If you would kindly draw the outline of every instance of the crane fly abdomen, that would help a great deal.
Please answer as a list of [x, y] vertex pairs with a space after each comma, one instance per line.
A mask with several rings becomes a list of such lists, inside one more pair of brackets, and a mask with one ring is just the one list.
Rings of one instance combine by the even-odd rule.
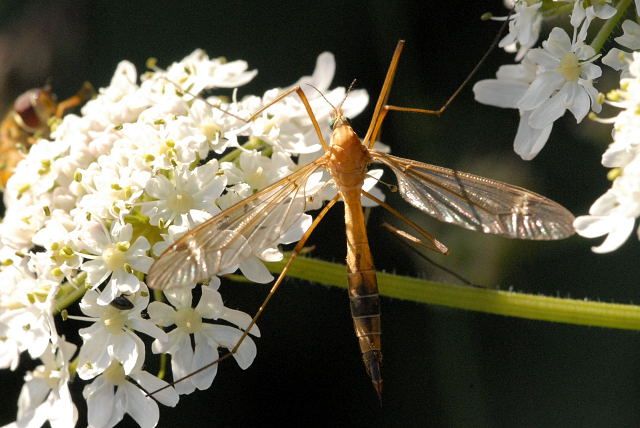
[[369, 151], [346, 121], [340, 120], [339, 125], [333, 128], [327, 166], [338, 188], [345, 205], [345, 223], [347, 242], [347, 263], [350, 305], [355, 331], [359, 344], [364, 364], [379, 398], [381, 398], [383, 382], [381, 372], [382, 363], [380, 302], [375, 269], [368, 241], [361, 199], [361, 193], [368, 165], [371, 160]]
[[347, 242], [347, 263], [350, 307], [355, 331], [359, 344], [366, 370], [379, 397], [381, 396], [382, 384], [381, 367], [382, 363], [381, 342], [381, 316], [379, 295], [376, 274], [366, 232], [366, 227], [360, 197], [360, 190], [353, 190], [341, 191], [345, 205], [345, 218]]

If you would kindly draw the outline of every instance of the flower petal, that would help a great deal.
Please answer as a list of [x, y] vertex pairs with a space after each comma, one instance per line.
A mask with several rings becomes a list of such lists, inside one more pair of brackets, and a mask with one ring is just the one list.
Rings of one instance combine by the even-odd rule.
[[588, 238], [595, 238], [609, 233], [612, 228], [611, 222], [611, 218], [607, 216], [596, 216], [589, 215], [585, 216], [580, 216], [575, 219], [574, 224], [574, 228], [579, 235]]
[[576, 84], [575, 92], [573, 98], [573, 102], [568, 106], [568, 110], [569, 109], [576, 119], [577, 123], [581, 122], [590, 110], [590, 99], [587, 93], [580, 87]]
[[167, 327], [175, 324], [175, 317], [176, 313], [174, 309], [170, 306], [163, 302], [155, 301], [149, 304], [147, 311], [152, 321], [156, 324], [162, 327]]
[[126, 411], [138, 424], [142, 428], [153, 428], [158, 424], [159, 418], [159, 407], [152, 397], [147, 397], [144, 391], [130, 383], [127, 383], [118, 387], [125, 390], [127, 399], [126, 404]]
[[524, 110], [531, 110], [537, 108], [545, 102], [556, 90], [560, 89], [565, 80], [561, 75], [555, 72], [544, 72], [539, 75], [531, 84], [520, 101], [517, 103], [517, 107]]
[[88, 425], [94, 427], [99, 427], [110, 426], [108, 423], [115, 417], [118, 422], [124, 414], [124, 411], [118, 419], [116, 415], [117, 410], [114, 407], [114, 386], [103, 379], [103, 377], [99, 377], [90, 384], [86, 385], [83, 390], [83, 395], [87, 403], [87, 413]]
[[484, 104], [491, 105], [503, 108], [515, 108], [526, 92], [528, 87], [526, 83], [496, 79], [479, 80], [473, 87], [474, 97], [476, 101]]
[[543, 129], [553, 124], [553, 122], [564, 115], [566, 108], [565, 102], [567, 94], [564, 90], [559, 92], [545, 101], [538, 107], [534, 110], [529, 118], [528, 123], [532, 128]]
[[[168, 383], [145, 371], [142, 371], [137, 373], [133, 376], [135, 380], [147, 390], [147, 391], [152, 392], [156, 391], [169, 385]], [[166, 406], [175, 407], [179, 400], [179, 396], [173, 387], [169, 387], [153, 394], [153, 398]]]
[[[232, 327], [220, 325], [211, 325], [211, 334], [220, 345], [228, 349], [232, 349], [235, 346], [242, 335], [242, 331]], [[257, 349], [253, 340], [248, 335], [242, 342], [236, 353], [233, 355], [238, 364], [242, 369], [246, 369], [251, 365], [257, 354]]]
[[546, 143], [553, 127], [553, 124], [541, 129], [532, 128], [529, 124], [530, 111], [521, 112], [521, 117], [514, 143], [514, 151], [524, 160], [531, 160], [539, 153]]
[[605, 253], [613, 251], [619, 248], [627, 239], [631, 233], [635, 222], [635, 218], [620, 218], [615, 221], [614, 226], [602, 244], [596, 247], [592, 247], [592, 251], [596, 253]]
[[240, 263], [239, 268], [244, 276], [250, 281], [258, 283], [267, 283], [273, 280], [273, 277], [264, 264], [256, 257], [250, 257]]

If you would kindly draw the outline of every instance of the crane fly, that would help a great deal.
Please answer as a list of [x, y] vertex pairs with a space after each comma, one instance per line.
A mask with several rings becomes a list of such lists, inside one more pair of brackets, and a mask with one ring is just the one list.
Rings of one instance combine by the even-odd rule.
[[152, 288], [186, 287], [209, 279], [212, 275], [235, 271], [241, 259], [255, 249], [269, 248], [304, 213], [305, 189], [309, 178], [318, 171], [328, 171], [338, 189], [337, 194], [324, 206], [298, 242], [285, 265], [253, 319], [233, 348], [204, 369], [220, 362], [236, 352], [284, 279], [289, 268], [311, 234], [331, 208], [339, 201], [344, 202], [347, 249], [346, 261], [351, 314], [364, 365], [379, 399], [383, 387], [382, 370], [380, 303], [375, 269], [367, 237], [361, 197], [369, 198], [395, 215], [416, 232], [424, 245], [437, 252], [447, 254], [447, 247], [395, 209], [362, 189], [369, 164], [376, 163], [387, 165], [397, 176], [399, 193], [408, 203], [439, 220], [476, 231], [517, 239], [552, 240], [565, 238], [573, 234], [573, 215], [558, 203], [522, 188], [474, 175], [390, 155], [372, 149], [388, 111], [400, 111], [431, 115], [441, 114], [456, 93], [438, 111], [388, 105], [387, 101], [404, 43], [401, 39], [397, 45], [389, 67], [366, 136], [360, 139], [341, 110], [342, 103], [333, 109], [331, 123], [331, 139], [327, 145], [305, 94], [299, 86], [284, 92], [248, 119], [252, 120], [272, 105], [295, 92], [305, 106], [325, 153], [321, 157], [213, 217], [186, 233], [175, 242], [154, 262], [147, 276], [147, 284]]

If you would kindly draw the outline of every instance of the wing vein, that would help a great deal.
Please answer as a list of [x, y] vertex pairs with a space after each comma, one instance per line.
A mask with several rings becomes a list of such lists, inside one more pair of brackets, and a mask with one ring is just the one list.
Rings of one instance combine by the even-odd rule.
[[547, 240], [564, 238], [573, 234], [573, 215], [563, 207], [555, 202], [535, 193], [519, 187], [474, 175], [398, 157], [371, 150], [372, 159], [388, 166], [396, 174], [400, 194], [408, 203], [439, 220], [470, 229], [517, 239]]
[[286, 177], [241, 201], [189, 231], [168, 247], [152, 266], [147, 277], [147, 283], [152, 288], [161, 288], [177, 286], [191, 286], [216, 274], [233, 272], [242, 261], [259, 251], [267, 250], [276, 246], [289, 230], [301, 221], [307, 201], [301, 199], [300, 190], [305, 189], [308, 178], [326, 163], [326, 158], [322, 157]]

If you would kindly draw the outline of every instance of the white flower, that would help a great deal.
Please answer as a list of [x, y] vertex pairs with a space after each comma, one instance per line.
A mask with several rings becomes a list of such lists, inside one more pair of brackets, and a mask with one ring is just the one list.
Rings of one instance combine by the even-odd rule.
[[89, 379], [103, 372], [111, 363], [112, 359], [116, 359], [123, 364], [125, 372], [130, 373], [135, 366], [143, 361], [145, 356], [144, 343], [133, 331], [139, 331], [162, 341], [168, 340], [166, 334], [150, 321], [141, 318], [141, 311], [147, 307], [149, 299], [147, 286], [142, 285], [139, 292], [128, 297], [133, 305], [132, 309], [119, 309], [112, 305], [102, 306], [98, 300], [98, 293], [93, 290], [87, 291], [80, 304], [80, 308], [87, 317], [69, 317], [76, 319], [93, 322], [92, 326], [79, 330], [80, 334], [84, 341], [78, 357], [78, 375], [84, 379]]
[[[631, 77], [631, 73], [629, 71], [629, 66], [633, 60], [632, 53], [626, 52], [616, 48], [613, 48], [602, 58], [602, 62], [615, 70], [621, 71], [621, 77], [624, 78]], [[634, 51], [640, 49], [640, 25], [632, 20], [625, 20], [622, 25], [623, 32], [623, 36], [615, 38], [615, 41], [621, 45]]]
[[82, 175], [86, 194], [77, 203], [77, 207], [93, 214], [102, 219], [117, 219], [129, 213], [134, 203], [142, 194], [145, 186], [151, 175], [149, 171], [142, 170], [134, 165], [128, 165], [122, 160], [117, 158], [117, 147], [114, 147], [114, 156], [102, 156], [86, 170], [77, 169]]
[[[199, 99], [195, 100], [191, 106], [189, 113], [191, 135], [201, 144], [200, 149], [202, 154], [202, 149], [209, 150], [213, 150], [216, 154], [221, 154], [228, 148], [238, 145], [236, 134], [240, 131], [236, 128], [244, 129], [244, 123], [217, 108], [213, 108], [211, 103], [222, 104], [209, 97], [208, 102]], [[201, 154], [201, 158], [206, 157]]]
[[594, 202], [589, 211], [589, 216], [578, 216], [573, 224], [577, 233], [587, 238], [594, 238], [606, 235], [605, 241], [601, 245], [591, 248], [596, 253], [604, 253], [614, 251], [623, 244], [632, 232], [636, 217], [640, 214], [640, 206], [638, 202], [637, 183], [639, 177], [632, 177], [628, 180], [617, 179], [614, 183], [614, 187]]
[[9, 326], [4, 322], [0, 322], [0, 368], [4, 369], [7, 368], [13, 371], [17, 368], [20, 362], [21, 345], [17, 337], [11, 337], [9, 333]]
[[[496, 75], [498, 79], [488, 79], [477, 82], [473, 88], [475, 99], [479, 102], [504, 108], [518, 108], [518, 104], [535, 78], [536, 74], [536, 66], [526, 58], [519, 64], [501, 66]], [[525, 160], [529, 160], [536, 156], [546, 142], [552, 129], [553, 123], [541, 129], [534, 128], [528, 123], [532, 112], [519, 109], [520, 121], [514, 141], [514, 151]]]
[[[594, 18], [604, 19], [608, 19], [614, 16], [616, 12], [616, 9], [610, 5], [611, 0], [601, 0], [593, 2], [587, 2], [581, 0], [577, 1], [574, 1], [574, 7], [571, 16], [571, 23], [574, 28], [578, 28], [582, 23], [582, 26], [579, 31], [578, 39], [583, 40], [586, 38], [588, 29], [591, 23]], [[589, 3], [589, 6], [585, 9], [584, 4]]]
[[[217, 325], [203, 322], [203, 319], [224, 320], [236, 325], [242, 329], [248, 328], [251, 318], [248, 314], [225, 307], [219, 292], [210, 287], [201, 287], [202, 295], [197, 305], [193, 308], [191, 290], [174, 288], [165, 291], [165, 296], [174, 308], [162, 302], [152, 302], [149, 306], [148, 311], [151, 318], [155, 323], [163, 327], [176, 326], [168, 335], [169, 341], [154, 340], [152, 348], [155, 353], [167, 353], [172, 355], [171, 363], [174, 382], [217, 360], [219, 356], [218, 347], [224, 347], [231, 350], [243, 334], [242, 330], [224, 325]], [[175, 388], [181, 394], [189, 394], [197, 388], [202, 390], [210, 387], [217, 372], [218, 365], [216, 364], [176, 384]], [[233, 356], [242, 369], [249, 368], [256, 355], [256, 347], [251, 337], [246, 337]], [[254, 325], [250, 331], [252, 335], [259, 336], [259, 329]], [[190, 343], [192, 334], [194, 347]]]
[[51, 343], [40, 357], [43, 363], [25, 376], [25, 383], [22, 388], [18, 401], [18, 413], [14, 427], [40, 427], [48, 421], [52, 428], [64, 428], [75, 426], [78, 415], [77, 410], [72, 400], [68, 386], [69, 378], [69, 361], [75, 352], [76, 346], [60, 338], [56, 347]]
[[88, 253], [82, 255], [90, 261], [83, 262], [82, 269], [88, 274], [87, 281], [94, 289], [110, 278], [98, 299], [99, 304], [105, 305], [112, 301], [118, 293], [134, 293], [138, 291], [141, 281], [134, 273], [134, 271], [146, 273], [154, 260], [146, 255], [151, 246], [145, 237], [139, 237], [131, 244], [133, 229], [131, 224], [112, 223], [111, 230], [107, 231], [104, 225], [97, 221], [92, 221], [82, 228], [77, 238], [79, 246]]
[[597, 92], [592, 84], [592, 80], [600, 76], [601, 72], [599, 67], [591, 63], [595, 58], [595, 53], [591, 47], [579, 41], [572, 42], [564, 30], [556, 27], [552, 31], [547, 41], [543, 43], [543, 48], [530, 51], [526, 57], [539, 67], [536, 78], [532, 83], [518, 103], [519, 108], [526, 111], [532, 111], [529, 123], [533, 128], [541, 129], [553, 122], [564, 114], [567, 109], [571, 111], [579, 123], [584, 118], [590, 108], [599, 113], [601, 106], [596, 102]]
[[[149, 397], [145, 391], [152, 392], [169, 385], [165, 382], [145, 371], [141, 370], [140, 366], [133, 367], [129, 372], [125, 371], [123, 364], [116, 359], [112, 359], [104, 372], [83, 388], [83, 395], [87, 402], [88, 424], [90, 428], [109, 428], [117, 425], [127, 413], [137, 422], [140, 427], [151, 428], [157, 426], [159, 419], [159, 410], [156, 400], [164, 405], [173, 407], [178, 403], [179, 397], [173, 388], [169, 387]], [[136, 381], [138, 385], [133, 384], [132, 381]]]
[[180, 61], [169, 66], [166, 72], [166, 77], [172, 82], [179, 83], [182, 89], [195, 95], [204, 89], [209, 89], [217, 87], [228, 88], [232, 88], [244, 85], [253, 79], [257, 73], [257, 70], [247, 71], [248, 65], [245, 61], [237, 61], [227, 62], [222, 58], [214, 59], [210, 59], [207, 55], [205, 51], [198, 49]]
[[99, 90], [99, 96], [87, 103], [82, 109], [83, 116], [90, 120], [90, 129], [97, 131], [106, 130], [114, 126], [112, 124], [121, 124], [135, 121], [141, 112], [150, 105], [145, 93], [138, 92], [138, 86], [136, 82], [137, 76], [137, 72], [134, 65], [127, 61], [122, 61], [118, 66], [115, 72], [110, 85]]
[[[508, 52], [518, 52], [515, 58], [517, 62], [522, 59], [529, 49], [535, 45], [538, 39], [543, 16], [540, 12], [542, 1], [533, 3], [522, 1], [514, 4], [515, 11], [511, 15], [509, 19], [508, 33], [505, 37], [501, 39], [498, 46], [505, 49]], [[492, 18], [495, 20], [502, 20], [507, 18]]]
[[218, 162], [214, 159], [206, 164], [191, 170], [186, 165], [176, 170], [172, 181], [160, 173], [147, 183], [146, 193], [157, 201], [142, 203], [142, 212], [150, 218], [150, 223], [155, 226], [160, 224], [163, 228], [167, 225], [186, 226], [191, 228], [209, 218], [220, 211], [215, 202], [223, 191], [227, 181], [226, 177], [218, 173]]
[[590, 62], [597, 58], [592, 48], [579, 39], [571, 40], [564, 30], [557, 27], [552, 30], [547, 41], [543, 42], [543, 48], [530, 50], [521, 65], [510, 68], [501, 67], [497, 80], [480, 81], [473, 87], [478, 102], [509, 108], [516, 107], [520, 111], [521, 120], [514, 146], [517, 153], [525, 160], [533, 159], [543, 147], [551, 131], [554, 121], [563, 116], [568, 108], [579, 123], [591, 109], [596, 112], [601, 111], [601, 106], [597, 101], [597, 91], [593, 86], [592, 80], [602, 75], [600, 68]]
[[250, 151], [243, 151], [240, 155], [238, 162], [238, 169], [242, 174], [238, 181], [246, 184], [253, 190], [260, 190], [282, 178], [292, 173], [296, 166], [292, 161], [290, 156], [283, 152], [274, 152], [270, 158], [263, 157], [259, 152], [254, 150]]
[[39, 273], [38, 277], [42, 279], [45, 277], [50, 280], [60, 282], [65, 279], [72, 280], [81, 264], [81, 257], [76, 251], [72, 237], [75, 227], [73, 220], [67, 213], [61, 210], [55, 210], [43, 227], [33, 237], [33, 243], [42, 247], [48, 251], [38, 253], [31, 255], [30, 263], [34, 266], [30, 269]]
[[[316, 135], [311, 121], [303, 103], [297, 95], [291, 95], [267, 109], [262, 116], [251, 124], [251, 133], [269, 144], [276, 145], [290, 153], [303, 154], [316, 153], [316, 157], [320, 155], [322, 147]], [[306, 95], [316, 118], [326, 139], [330, 132], [328, 124], [333, 109], [324, 98], [330, 101], [334, 105], [338, 105], [344, 98], [346, 89], [342, 86], [329, 91], [329, 86], [334, 77], [335, 67], [335, 60], [332, 54], [326, 52], [319, 55], [313, 75], [304, 77], [295, 84], [283, 89], [274, 89], [266, 92], [261, 100], [255, 98], [248, 98], [241, 103], [244, 110], [250, 112], [256, 111], [259, 106], [268, 104], [283, 92], [290, 89], [294, 86], [299, 85]], [[360, 113], [368, 103], [368, 96], [365, 90], [352, 90], [342, 106], [344, 114], [348, 117], [352, 117]], [[310, 88], [311, 83], [316, 89]], [[323, 98], [318, 91], [324, 94]]]
[[1, 359], [8, 365], [15, 369], [18, 362], [16, 358], [20, 352], [27, 350], [32, 358], [39, 358], [45, 351], [51, 342], [58, 339], [53, 318], [51, 314], [53, 307], [55, 294], [58, 290], [58, 283], [36, 273], [31, 270], [29, 256], [17, 258], [13, 257], [3, 260], [3, 265], [0, 271], [0, 279], [3, 293], [0, 299], [0, 328], [3, 338], [1, 342], [0, 351]]
[[602, 162], [605, 167], [614, 168], [613, 183], [610, 189], [593, 203], [589, 211], [589, 215], [577, 217], [574, 224], [577, 232], [584, 237], [593, 238], [606, 235], [604, 243], [591, 249], [597, 253], [611, 252], [620, 247], [632, 233], [636, 218], [640, 217], [640, 124], [636, 110], [640, 100], [640, 54], [633, 53], [633, 60], [629, 68], [629, 77], [622, 77], [620, 85], [621, 89], [610, 92], [608, 103], [622, 109], [614, 121], [613, 141], [603, 155]]
[[31, 248], [33, 237], [38, 230], [43, 227], [47, 220], [44, 207], [51, 205], [46, 201], [41, 201], [37, 204], [15, 204], [15, 209], [9, 210], [6, 213], [0, 224], [0, 243], [16, 250], [27, 251]]

